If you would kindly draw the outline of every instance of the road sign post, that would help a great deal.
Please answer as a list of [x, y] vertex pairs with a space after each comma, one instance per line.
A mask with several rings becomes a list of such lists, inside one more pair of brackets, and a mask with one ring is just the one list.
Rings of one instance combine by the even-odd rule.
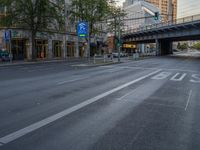
[[89, 23], [84, 21], [80, 21], [78, 24], [77, 29], [77, 34], [79, 38], [88, 38], [87, 43], [88, 48], [87, 49], [87, 56], [90, 63], [90, 42], [89, 27]]
[[77, 29], [77, 33], [79, 38], [87, 38], [88, 36], [88, 23], [83, 21], [82, 21], [78, 23]]
[[5, 42], [8, 42], [9, 44], [9, 55], [10, 63], [12, 63], [13, 56], [12, 53], [12, 31], [10, 30], [6, 30], [4, 33], [4, 38]]

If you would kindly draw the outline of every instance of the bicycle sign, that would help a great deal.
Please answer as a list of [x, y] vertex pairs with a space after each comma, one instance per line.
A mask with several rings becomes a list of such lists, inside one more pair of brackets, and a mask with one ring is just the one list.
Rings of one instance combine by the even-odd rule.
[[78, 37], [83, 38], [84, 38], [88, 36], [88, 23], [86, 22], [79, 22], [77, 27], [77, 31]]

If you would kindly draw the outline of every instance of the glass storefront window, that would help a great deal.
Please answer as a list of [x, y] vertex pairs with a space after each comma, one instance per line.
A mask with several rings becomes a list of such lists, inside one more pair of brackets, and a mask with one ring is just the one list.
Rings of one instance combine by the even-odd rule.
[[60, 41], [53, 41], [52, 46], [53, 44], [53, 57], [62, 57], [62, 42]]
[[47, 58], [48, 54], [48, 41], [46, 40], [36, 40], [36, 44], [37, 58], [43, 58], [41, 59], [46, 58]]

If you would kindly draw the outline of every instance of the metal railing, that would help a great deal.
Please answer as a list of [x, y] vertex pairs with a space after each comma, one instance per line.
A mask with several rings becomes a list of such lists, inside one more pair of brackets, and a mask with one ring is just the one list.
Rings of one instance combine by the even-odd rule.
[[173, 20], [173, 21], [164, 22], [155, 24], [148, 25], [143, 27], [135, 28], [130, 28], [123, 31], [123, 35], [124, 35], [132, 33], [141, 32], [150, 30], [158, 28], [167, 27], [169, 26], [182, 24], [187, 23], [191, 23], [196, 21], [200, 21], [200, 14], [196, 15], [183, 18]]

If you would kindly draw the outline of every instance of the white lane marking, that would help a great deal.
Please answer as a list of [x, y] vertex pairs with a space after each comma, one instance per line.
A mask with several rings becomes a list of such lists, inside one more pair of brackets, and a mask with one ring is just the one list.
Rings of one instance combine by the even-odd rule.
[[187, 102], [185, 108], [185, 112], [187, 110], [189, 103], [191, 99], [192, 94], [192, 90], [190, 90]]
[[69, 80], [58, 82], [57, 85], [61, 85], [73, 82], [85, 79], [88, 79], [86, 78], [77, 78], [75, 79]]
[[195, 83], [200, 83], [200, 75], [197, 74], [193, 74], [192, 77], [193, 78], [195, 79], [191, 79], [190, 82]]
[[[116, 66], [119, 68], [135, 69], [141, 69], [152, 70], [159, 69], [161, 68], [151, 67], [147, 68], [145, 67], [141, 67], [131, 66], [133, 67], [129, 66]], [[171, 71], [175, 71], [188, 72], [195, 73], [199, 73], [199, 71], [192, 70], [182, 69], [178, 69], [166, 68], [162, 68], [162, 70]], [[107, 66], [101, 66], [99, 67], [106, 68], [107, 68]]]
[[181, 73], [177, 73], [169, 80], [174, 81], [182, 81], [185, 77], [187, 74], [186, 73], [182, 74], [179, 78], [177, 78], [180, 74]]
[[170, 72], [162, 72], [157, 75], [151, 78], [151, 79], [158, 80], [166, 79], [168, 77], [173, 73]]
[[87, 100], [79, 104], [65, 110], [61, 112], [47, 118], [35, 123], [17, 131], [5, 136], [1, 138], [0, 139], [0, 143], [2, 143], [6, 144], [15, 140], [25, 135], [34, 131], [51, 123], [76, 111], [93, 103], [111, 94], [129, 86], [147, 78], [161, 71], [161, 69], [150, 73], [137, 79], [124, 84], [115, 88], [111, 90], [101, 94], [97, 96]]
[[126, 97], [130, 95], [134, 92], [136, 91], [134, 90], [131, 91], [122, 96], [118, 98], [115, 98], [120, 101], [121, 100], [122, 100]]

